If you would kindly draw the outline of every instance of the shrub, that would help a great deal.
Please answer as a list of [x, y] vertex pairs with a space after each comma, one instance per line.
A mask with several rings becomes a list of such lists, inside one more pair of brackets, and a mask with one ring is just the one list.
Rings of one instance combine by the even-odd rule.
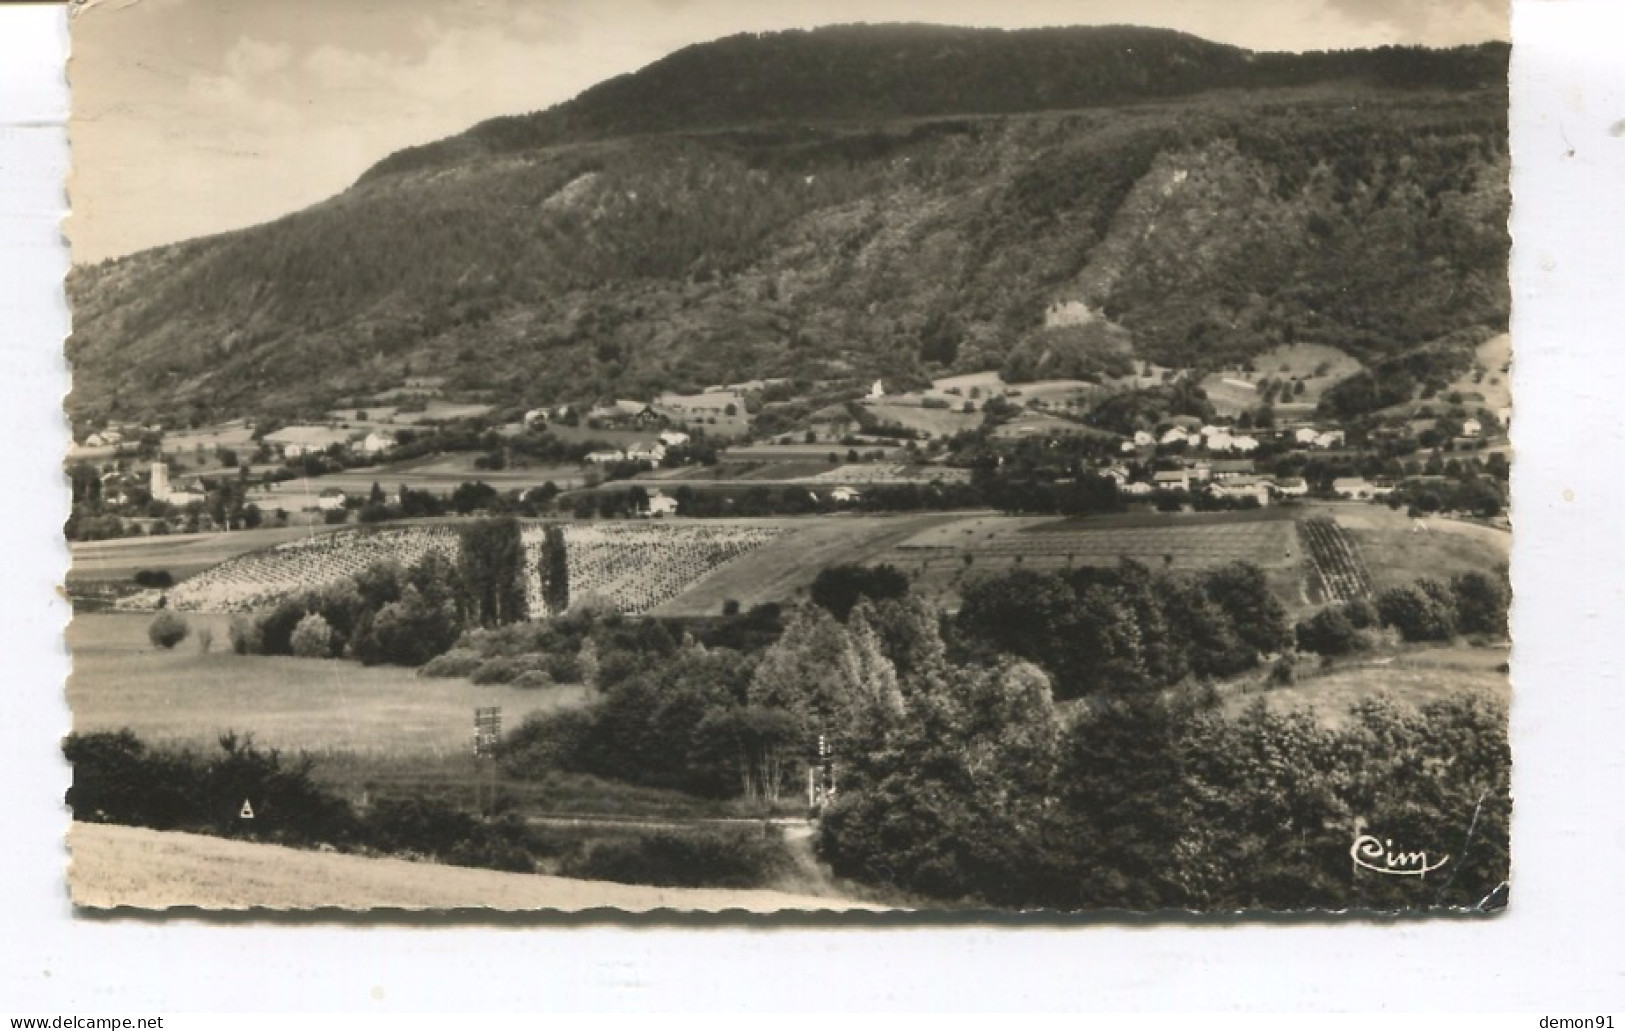
[[167, 609], [159, 612], [150, 623], [148, 629], [149, 639], [156, 648], [172, 649], [189, 635], [190, 627], [184, 618]]
[[1326, 608], [1299, 622], [1294, 630], [1299, 649], [1325, 656], [1341, 656], [1363, 649], [1368, 644], [1344, 608], [1339, 606]]
[[1377, 598], [1377, 608], [1383, 623], [1397, 629], [1404, 640], [1409, 642], [1447, 640], [1454, 634], [1454, 614], [1451, 608], [1442, 603], [1437, 593], [1425, 588], [1426, 581], [1419, 581], [1416, 587], [1395, 587], [1382, 592]]
[[256, 654], [261, 652], [263, 643], [261, 637], [258, 622], [253, 618], [241, 615], [232, 616], [228, 631], [228, 637], [234, 652], [240, 655]]
[[328, 658], [332, 656], [333, 631], [327, 620], [319, 613], [311, 613], [300, 620], [291, 636], [290, 644], [293, 655], [303, 658]]
[[174, 582], [173, 577], [167, 570], [154, 570], [144, 569], [138, 571], [133, 578], [136, 584], [144, 588], [157, 589], [166, 589], [172, 586]]
[[1291, 655], [1282, 655], [1271, 666], [1269, 677], [1270, 684], [1274, 686], [1290, 686], [1296, 683], [1296, 665]]
[[554, 687], [554, 680], [548, 672], [541, 670], [532, 670], [522, 673], [511, 681], [511, 685], [515, 687], [532, 689]]
[[1479, 572], [1470, 572], [1455, 577], [1451, 582], [1459, 628], [1463, 633], [1477, 633], [1505, 636], [1508, 628], [1508, 613], [1510, 602], [1510, 592], [1504, 580]]
[[521, 675], [532, 672], [545, 672], [549, 660], [549, 656], [532, 653], [514, 656], [500, 656], [486, 660], [474, 672], [471, 677], [472, 682], [479, 685], [504, 684], [511, 684]]
[[455, 648], [453, 650], [432, 659], [418, 670], [418, 675], [423, 677], [452, 678], [467, 677], [474, 673], [485, 660], [476, 652], [467, 649]]
[[626, 839], [599, 841], [581, 853], [566, 857], [559, 870], [565, 876], [672, 887], [758, 888], [767, 886], [794, 866], [778, 829], [765, 824], [759, 829], [657, 831]]

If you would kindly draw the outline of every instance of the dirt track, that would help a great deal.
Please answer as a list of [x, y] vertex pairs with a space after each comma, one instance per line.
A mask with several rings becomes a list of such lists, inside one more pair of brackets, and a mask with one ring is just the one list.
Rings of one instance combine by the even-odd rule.
[[188, 834], [76, 822], [67, 837], [72, 855], [70, 883], [75, 904], [94, 908], [129, 907], [156, 909], [182, 906], [212, 909], [310, 909], [314, 908], [440, 910], [480, 908], [580, 912], [598, 909], [643, 912], [665, 909], [691, 912], [879, 909], [849, 900], [765, 891], [661, 888], [451, 867], [435, 864], [314, 852]]

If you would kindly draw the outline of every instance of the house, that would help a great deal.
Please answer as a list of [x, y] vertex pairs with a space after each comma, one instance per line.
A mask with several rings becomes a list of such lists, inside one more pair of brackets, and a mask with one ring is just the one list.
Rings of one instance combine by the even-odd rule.
[[849, 486], [844, 485], [835, 488], [830, 493], [831, 500], [839, 504], [848, 504], [861, 500], [862, 493]]
[[595, 464], [607, 464], [625, 461], [627, 457], [626, 452], [619, 450], [601, 450], [588, 453], [585, 457], [585, 461]]
[[650, 404], [632, 399], [617, 399], [609, 403], [596, 406], [589, 412], [589, 418], [609, 422], [624, 422], [639, 426], [656, 424], [661, 420], [661, 416]]
[[1236, 476], [1251, 475], [1256, 472], [1255, 462], [1251, 459], [1215, 459], [1210, 464], [1211, 477], [1217, 480], [1223, 480]]
[[885, 392], [882, 380], [877, 379], [871, 387], [867, 396], [871, 400], [885, 397]]
[[665, 430], [658, 433], [659, 440], [668, 447], [678, 447], [688, 444], [691, 439], [690, 435], [681, 431]]
[[656, 518], [677, 514], [679, 505], [677, 500], [659, 490], [650, 491], [646, 504], [644, 514], [649, 517]]
[[1247, 435], [1232, 437], [1229, 450], [1242, 453], [1249, 453], [1259, 448], [1259, 441], [1254, 437]]
[[1255, 476], [1238, 476], [1212, 484], [1209, 489], [1209, 493], [1212, 497], [1234, 499], [1253, 499], [1261, 506], [1268, 505], [1270, 496], [1269, 484]]
[[1129, 474], [1127, 469], [1118, 465], [1111, 465], [1100, 471], [1100, 475], [1104, 477], [1108, 477], [1116, 480], [1119, 486], [1126, 484], [1129, 478]]
[[1345, 441], [1345, 433], [1341, 430], [1330, 430], [1317, 435], [1312, 445], [1319, 449], [1325, 449], [1342, 446]]
[[374, 430], [361, 440], [359, 450], [366, 455], [377, 455], [394, 448], [397, 443], [396, 438], [391, 434], [381, 432]]
[[647, 443], [641, 442], [628, 446], [624, 453], [627, 461], [643, 461], [657, 463], [663, 460], [666, 450], [664, 445], [658, 442]]
[[345, 444], [350, 436], [349, 431], [326, 426], [302, 425], [286, 426], [263, 437], [265, 443], [280, 450], [281, 455], [288, 459], [326, 452], [332, 446]]
[[1332, 486], [1333, 493], [1338, 497], [1350, 500], [1368, 500], [1392, 493], [1392, 487], [1372, 483], [1363, 477], [1346, 477], [1334, 479]]
[[1190, 484], [1189, 473], [1186, 469], [1161, 471], [1153, 474], [1152, 484], [1155, 489], [1162, 490], [1189, 490]]
[[346, 495], [340, 488], [326, 488], [319, 493], [316, 507], [323, 512], [339, 511], [345, 509]]
[[1286, 497], [1300, 497], [1308, 494], [1308, 483], [1301, 477], [1277, 477], [1273, 483], [1275, 494]]
[[1208, 482], [1212, 477], [1212, 468], [1211, 463], [1204, 461], [1197, 461], [1187, 466], [1187, 471], [1192, 482]]
[[1152, 484], [1141, 481], [1126, 484], [1120, 488], [1121, 492], [1133, 496], [1142, 496], [1152, 494], [1156, 488]]
[[524, 426], [529, 427], [539, 424], [544, 424], [548, 421], [550, 414], [548, 409], [544, 408], [536, 408], [528, 411], [524, 414], [522, 422]]
[[1204, 435], [1202, 439], [1205, 447], [1211, 451], [1228, 451], [1232, 449], [1234, 439], [1228, 431], [1219, 431], [1210, 434]]
[[1461, 431], [1463, 436], [1468, 437], [1477, 437], [1483, 432], [1483, 424], [1477, 418], [1468, 418], [1463, 421], [1461, 425]]
[[1162, 445], [1169, 445], [1179, 443], [1189, 443], [1189, 435], [1185, 429], [1178, 426], [1170, 427], [1160, 438], [1158, 442]]
[[1303, 446], [1314, 446], [1320, 432], [1312, 426], [1305, 426], [1295, 430], [1293, 436], [1294, 443]]

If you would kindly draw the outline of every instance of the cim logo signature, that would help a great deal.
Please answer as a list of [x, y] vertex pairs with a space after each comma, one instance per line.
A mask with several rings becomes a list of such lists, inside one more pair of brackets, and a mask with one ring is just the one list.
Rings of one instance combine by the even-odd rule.
[[1421, 877], [1442, 867], [1450, 860], [1448, 855], [1441, 857], [1435, 862], [1430, 863], [1428, 853], [1424, 851], [1395, 851], [1392, 839], [1381, 839], [1371, 834], [1360, 834], [1351, 846], [1350, 855], [1355, 865], [1376, 873], [1395, 876], [1412, 876]]

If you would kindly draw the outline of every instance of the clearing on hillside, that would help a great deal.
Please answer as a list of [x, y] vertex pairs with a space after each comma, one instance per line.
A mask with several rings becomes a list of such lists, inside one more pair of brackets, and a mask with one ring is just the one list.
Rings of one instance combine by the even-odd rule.
[[[1258, 384], [1265, 380], [1286, 383], [1286, 389], [1278, 392], [1274, 407], [1278, 414], [1306, 414], [1312, 412], [1327, 389], [1362, 369], [1361, 362], [1337, 348], [1321, 344], [1298, 343], [1279, 346], [1252, 359], [1252, 372], [1242, 368], [1228, 369], [1208, 375], [1200, 383], [1219, 416], [1233, 418], [1245, 410], [1256, 407], [1262, 402]], [[1301, 394], [1293, 393], [1295, 382], [1301, 380], [1305, 387]]]

